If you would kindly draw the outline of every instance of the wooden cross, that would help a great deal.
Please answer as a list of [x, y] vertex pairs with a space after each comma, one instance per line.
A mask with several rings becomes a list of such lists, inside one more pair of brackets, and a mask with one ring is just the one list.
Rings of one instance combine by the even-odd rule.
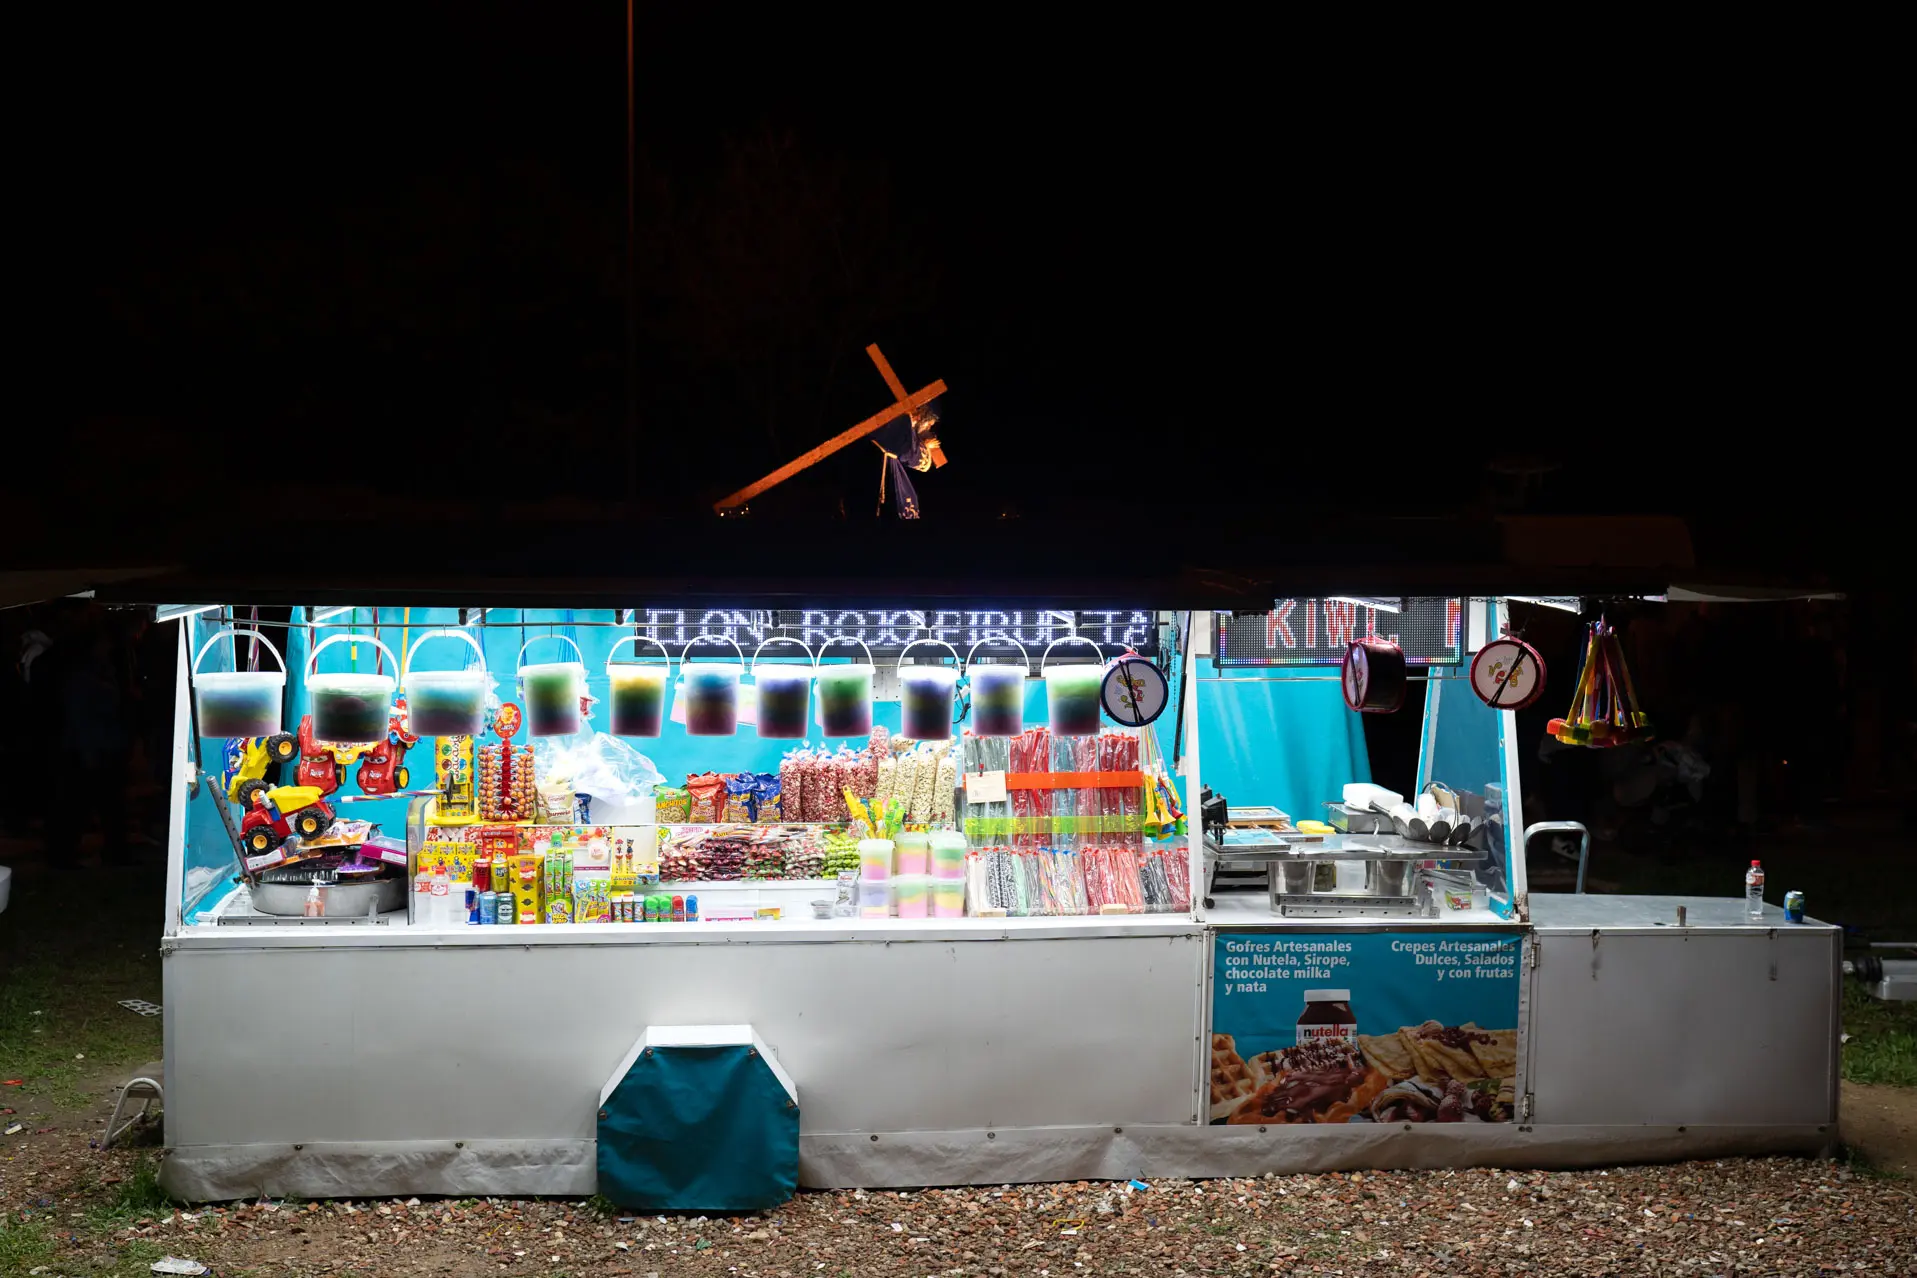
[[[715, 502], [713, 508], [722, 515], [743, 506], [752, 499], [854, 442], [871, 434], [899, 416], [914, 413], [947, 391], [946, 384], [940, 379], [909, 395], [875, 342], [865, 349], [896, 399], [884, 409], [795, 459], [759, 480]], [[934, 466], [943, 466], [947, 460], [935, 445], [929, 450]]]

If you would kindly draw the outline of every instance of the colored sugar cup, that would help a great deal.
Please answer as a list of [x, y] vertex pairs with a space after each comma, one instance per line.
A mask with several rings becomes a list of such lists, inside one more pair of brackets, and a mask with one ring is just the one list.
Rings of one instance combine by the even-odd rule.
[[921, 876], [898, 877], [890, 881], [897, 918], [927, 918], [931, 894], [931, 880]]
[[763, 738], [796, 739], [805, 737], [809, 730], [810, 697], [813, 674], [810, 666], [768, 666], [763, 672], [754, 668], [754, 684], [757, 700], [757, 734]]
[[[199, 732], [202, 737], [249, 737], [274, 735], [281, 730], [283, 694], [287, 675], [280, 652], [257, 630], [227, 628], [214, 631], [196, 655], [192, 675]], [[271, 653], [282, 668], [277, 671], [223, 671], [199, 672], [198, 665], [210, 648], [222, 635], [251, 635]]]
[[1045, 670], [1049, 727], [1054, 736], [1084, 736], [1097, 734], [1100, 728], [1100, 696], [1105, 670], [1104, 665], [1064, 665]]
[[[526, 641], [519, 650], [517, 677], [524, 708], [527, 731], [532, 737], [570, 735], [581, 730], [583, 719], [581, 703], [586, 691], [586, 671], [578, 644], [566, 635], [540, 635]], [[524, 651], [542, 639], [566, 643], [575, 652], [575, 661], [523, 664]]]
[[332, 636], [315, 646], [309, 659], [307, 681], [314, 739], [327, 743], [362, 744], [387, 740], [396, 681], [393, 675], [374, 672], [316, 673], [320, 652], [336, 643], [368, 643], [381, 651], [396, 672], [401, 665], [396, 655], [379, 640], [366, 634], [344, 634]]
[[965, 885], [962, 879], [934, 879], [930, 885], [931, 916], [941, 918], [951, 918], [962, 917], [964, 912]]
[[966, 849], [966, 840], [964, 835], [955, 831], [936, 831], [929, 836], [931, 872], [935, 878], [942, 880], [953, 880], [963, 878]]
[[901, 737], [913, 740], [943, 740], [952, 736], [954, 692], [958, 673], [957, 668], [940, 665], [902, 667], [900, 671], [901, 701]]
[[1024, 706], [1026, 671], [1022, 666], [978, 666], [969, 671], [974, 736], [983, 737], [1007, 737], [1019, 735], [1024, 729]]
[[859, 841], [857, 848], [860, 860], [860, 876], [863, 881], [874, 882], [888, 879], [892, 873], [894, 846], [893, 840], [881, 839], [866, 839]]
[[895, 839], [894, 862], [897, 874], [904, 876], [923, 876], [928, 872], [930, 860], [930, 837], [927, 833], [901, 831]]
[[[407, 705], [408, 730], [421, 737], [476, 736], [484, 733], [486, 705], [495, 684], [485, 665], [483, 650], [472, 636], [460, 630], [441, 629], [425, 632], [408, 649], [403, 687]], [[460, 670], [443, 671], [415, 669], [419, 646], [435, 637], [459, 638], [471, 646], [478, 656], [480, 665]]]
[[584, 690], [585, 673], [582, 662], [557, 662], [521, 666], [518, 673], [529, 735], [535, 736], [569, 735], [579, 731], [582, 724], [580, 703]]
[[726, 664], [682, 665], [681, 693], [686, 701], [686, 732], [693, 736], [732, 736], [736, 731], [739, 681], [744, 671], [743, 665]]
[[874, 669], [870, 664], [821, 665], [816, 678], [819, 722], [823, 734], [828, 737], [867, 736], [872, 729], [872, 689]]
[[608, 665], [611, 707], [611, 732], [617, 736], [653, 738], [661, 735], [665, 711], [667, 666], [630, 663], [621, 665]]

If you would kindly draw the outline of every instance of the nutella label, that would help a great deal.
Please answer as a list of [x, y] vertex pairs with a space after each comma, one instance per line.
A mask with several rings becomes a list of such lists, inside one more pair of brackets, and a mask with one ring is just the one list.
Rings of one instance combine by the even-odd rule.
[[1351, 1042], [1355, 1039], [1356, 1027], [1354, 1022], [1340, 1021], [1331, 1023], [1311, 1024], [1299, 1024], [1296, 1028], [1298, 1046], [1338, 1042]]

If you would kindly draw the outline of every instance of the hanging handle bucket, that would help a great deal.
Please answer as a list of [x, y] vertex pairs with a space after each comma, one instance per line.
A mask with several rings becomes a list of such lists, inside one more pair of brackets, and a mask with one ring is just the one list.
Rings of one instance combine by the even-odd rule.
[[[661, 735], [664, 718], [665, 692], [671, 669], [671, 654], [656, 638], [629, 634], [616, 641], [609, 650], [606, 667], [611, 703], [611, 733], [617, 736], [655, 738]], [[637, 662], [615, 663], [613, 657], [624, 643], [649, 642], [658, 648], [664, 660], [663, 666]]]
[[[406, 698], [409, 731], [420, 737], [477, 736], [484, 732], [486, 701], [494, 686], [481, 645], [466, 631], [455, 629], [433, 629], [422, 634], [406, 651], [402, 684]], [[457, 638], [467, 643], [479, 657], [479, 667], [445, 671], [422, 671], [414, 668], [416, 655], [421, 645], [432, 638]]]
[[1023, 730], [1025, 683], [1031, 673], [1029, 653], [1019, 641], [1008, 636], [1002, 636], [1021, 652], [1023, 668], [1010, 665], [991, 665], [973, 668], [972, 659], [978, 647], [989, 640], [981, 638], [967, 653], [964, 664], [971, 692], [972, 732], [978, 737], [1009, 737], [1019, 735]]
[[[389, 732], [392, 700], [400, 664], [397, 655], [376, 637], [358, 632], [334, 635], [314, 646], [305, 667], [314, 739], [334, 743], [364, 743], [384, 740]], [[323, 674], [317, 672], [318, 655], [331, 645], [343, 642], [367, 642], [378, 648], [392, 663], [393, 675], [354, 672]]]
[[[224, 627], [211, 634], [196, 654], [190, 670], [199, 734], [205, 737], [257, 737], [274, 735], [281, 731], [283, 694], [288, 672], [283, 656], [264, 634], [254, 629]], [[267, 648], [281, 668], [277, 671], [200, 671], [199, 666], [214, 643], [228, 635], [250, 635]]]
[[[912, 740], [944, 740], [952, 736], [954, 695], [961, 663], [955, 648], [941, 640], [926, 638], [909, 642], [900, 652], [896, 669], [901, 695], [901, 737]], [[945, 647], [956, 663], [951, 668], [940, 665], [910, 667], [910, 674], [902, 659], [912, 648], [927, 644]]]
[[[1041, 675], [1046, 679], [1048, 721], [1053, 736], [1081, 736], [1096, 735], [1100, 728], [1101, 703], [1100, 696], [1107, 664], [1098, 643], [1081, 636], [1061, 636], [1047, 646], [1040, 660]], [[1045, 663], [1054, 647], [1063, 642], [1078, 642], [1092, 646], [1097, 664], [1062, 666], [1056, 671], [1045, 670]]]
[[[700, 635], [689, 641], [681, 657], [679, 692], [685, 708], [686, 731], [689, 736], [732, 736], [737, 731], [739, 680], [745, 669], [745, 655], [737, 642], [723, 636]], [[726, 643], [732, 646], [738, 658], [737, 663], [719, 663], [701, 667], [692, 666], [692, 648], [702, 642]]]
[[[814, 699], [814, 721], [827, 737], [851, 737], [868, 735], [872, 728], [872, 680], [875, 668], [870, 648], [861, 640], [849, 637], [837, 637], [826, 641], [818, 650], [817, 694]], [[835, 643], [855, 643], [865, 652], [865, 664], [823, 665], [824, 652]]]
[[[817, 663], [809, 646], [798, 640], [783, 636], [773, 636], [757, 646], [749, 664], [756, 704], [756, 729], [759, 737], [785, 740], [802, 739], [807, 735], [810, 694]], [[757, 662], [765, 647], [776, 642], [798, 645], [806, 656], [806, 665], [769, 665], [766, 672], [757, 671]]]
[[[585, 694], [586, 675], [582, 652], [576, 642], [564, 634], [537, 635], [523, 643], [515, 659], [517, 684], [525, 703], [525, 712], [529, 736], [572, 735], [583, 727], [581, 702]], [[522, 660], [528, 647], [543, 640], [557, 640], [573, 648], [576, 660], [526, 664]]]

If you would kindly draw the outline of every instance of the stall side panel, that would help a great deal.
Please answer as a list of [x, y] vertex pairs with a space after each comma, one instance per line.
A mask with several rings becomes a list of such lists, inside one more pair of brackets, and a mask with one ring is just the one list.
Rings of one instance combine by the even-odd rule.
[[1022, 941], [400, 948], [180, 950], [168, 956], [169, 1139], [177, 1146], [286, 1142], [591, 1138], [598, 1090], [646, 1025], [747, 1023], [757, 1028], [798, 1084], [806, 1133], [1192, 1122], [1195, 1000], [1202, 983], [1202, 933], [1184, 935]]

